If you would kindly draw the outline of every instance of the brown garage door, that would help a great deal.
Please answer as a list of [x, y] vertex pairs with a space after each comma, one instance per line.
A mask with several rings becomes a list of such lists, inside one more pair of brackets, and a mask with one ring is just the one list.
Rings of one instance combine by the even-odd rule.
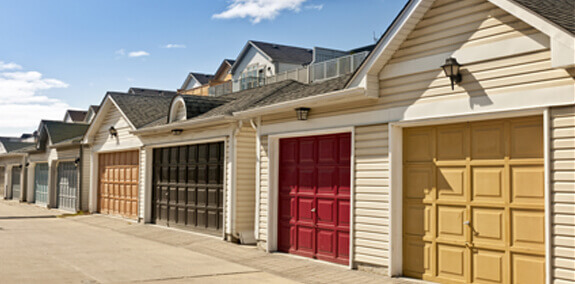
[[99, 189], [99, 212], [103, 214], [107, 214], [120, 216], [132, 219], [137, 219], [138, 206], [139, 162], [138, 151], [121, 152], [99, 154], [99, 174], [100, 178]]
[[541, 117], [529, 117], [420, 128], [406, 129], [404, 133], [404, 195], [403, 266], [405, 275], [443, 283], [545, 283], [544, 192], [543, 129]]
[[199, 229], [208, 232], [217, 233], [221, 232], [223, 221], [223, 188], [224, 142], [211, 143], [164, 148], [154, 150], [153, 212], [153, 217], [156, 223], [188, 229]]

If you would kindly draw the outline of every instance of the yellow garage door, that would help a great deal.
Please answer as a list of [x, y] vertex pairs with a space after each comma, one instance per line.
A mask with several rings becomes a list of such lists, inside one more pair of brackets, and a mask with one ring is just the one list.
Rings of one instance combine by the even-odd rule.
[[544, 283], [545, 274], [544, 185], [543, 131], [542, 117], [527, 117], [418, 128], [409, 128], [404, 131], [403, 256], [403, 271], [406, 276], [445, 283]]

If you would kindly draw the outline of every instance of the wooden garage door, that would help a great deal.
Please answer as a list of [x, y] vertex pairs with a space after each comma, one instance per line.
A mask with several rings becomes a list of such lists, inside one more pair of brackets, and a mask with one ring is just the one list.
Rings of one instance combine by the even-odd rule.
[[545, 283], [544, 191], [543, 130], [541, 117], [529, 117], [420, 128], [406, 129], [404, 133], [404, 196], [403, 265], [404, 275], [439, 282], [480, 283]]
[[279, 143], [280, 151], [279, 173], [278, 242], [278, 249], [282, 251], [342, 264], [348, 264], [349, 260], [350, 192], [350, 175], [351, 137], [350, 133], [340, 134], [281, 139]]
[[127, 218], [137, 219], [138, 207], [139, 163], [139, 151], [127, 151], [125, 152], [120, 152], [99, 154], [99, 176], [100, 180], [99, 187], [99, 212], [103, 214], [115, 215]]
[[211, 143], [154, 149], [153, 213], [153, 218], [157, 224], [178, 227], [186, 229], [202, 230], [209, 233], [220, 234], [223, 224], [223, 213], [224, 149], [224, 142]]

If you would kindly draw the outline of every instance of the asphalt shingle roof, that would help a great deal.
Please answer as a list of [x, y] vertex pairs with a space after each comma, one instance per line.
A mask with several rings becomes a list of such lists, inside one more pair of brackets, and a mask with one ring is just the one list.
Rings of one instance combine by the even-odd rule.
[[198, 73], [193, 72], [189, 73], [201, 84], [204, 85], [210, 83], [208, 82], [214, 78], [214, 75], [208, 74]]
[[90, 124], [78, 123], [69, 123], [61, 121], [42, 120], [46, 130], [51, 140], [52, 144], [55, 144], [67, 140], [83, 136], [87, 130]]
[[4, 147], [4, 148], [8, 154], [9, 153], [31, 146], [35, 145], [34, 144], [33, 142], [28, 142], [14, 141], [10, 138], [0, 137], [0, 142]]
[[73, 110], [68, 110], [67, 113], [74, 122], [80, 122], [84, 120], [87, 113], [87, 111]]
[[540, 15], [573, 34], [575, 34], [575, 0], [514, 0], [514, 1], [532, 11]]
[[230, 102], [233, 99], [222, 97], [214, 97], [191, 95], [181, 95], [186, 105], [187, 119], [189, 119], [203, 114], [215, 108]]
[[275, 61], [287, 63], [302, 64], [308, 64], [312, 61], [313, 57], [313, 50], [304, 48], [270, 43], [261, 42], [257, 41], [250, 41], [252, 43]]
[[150, 89], [146, 88], [130, 88], [128, 91], [129, 94], [138, 95], [176, 95], [177, 93], [178, 92], [167, 90]]
[[173, 92], [157, 93], [152, 95], [143, 93], [137, 94], [133, 94], [110, 92], [108, 94], [116, 103], [121, 110], [135, 127], [138, 128], [142, 127], [150, 123], [160, 119], [166, 119], [168, 114], [171, 101], [177, 93]]

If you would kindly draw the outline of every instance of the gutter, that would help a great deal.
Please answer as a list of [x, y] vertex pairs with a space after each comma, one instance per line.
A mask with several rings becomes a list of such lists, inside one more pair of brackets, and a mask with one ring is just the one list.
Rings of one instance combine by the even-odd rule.
[[324, 103], [328, 100], [332, 101], [337, 99], [346, 100], [376, 99], [377, 98], [367, 97], [365, 88], [361, 87], [355, 87], [355, 88], [339, 90], [327, 93], [279, 103], [243, 111], [233, 113], [233, 117], [237, 119], [249, 118], [268, 114], [283, 110], [287, 108], [292, 108], [299, 107], [303, 105], [310, 105], [320, 103]]
[[216, 122], [220, 123], [224, 123], [234, 121], [236, 120], [230, 115], [220, 115], [201, 119], [193, 120], [187, 120], [180, 123], [167, 124], [143, 129], [130, 131], [129, 133], [136, 135], [149, 135], [156, 134], [164, 132], [168, 132], [172, 129], [177, 128], [183, 128], [184, 130], [199, 127]]

